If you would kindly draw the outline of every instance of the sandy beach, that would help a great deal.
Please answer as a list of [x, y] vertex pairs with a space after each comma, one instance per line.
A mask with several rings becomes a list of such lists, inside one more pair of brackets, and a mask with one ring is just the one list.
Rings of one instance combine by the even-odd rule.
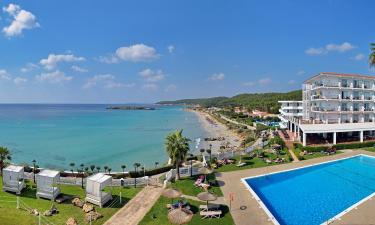
[[[242, 139], [242, 137], [227, 128], [227, 126], [219, 122], [207, 113], [201, 111], [193, 110], [189, 109], [189, 111], [196, 114], [202, 126], [206, 131], [209, 135], [206, 137], [202, 137], [198, 150], [201, 148], [208, 149], [210, 144], [212, 145], [212, 153], [218, 153], [220, 149], [220, 146], [224, 145], [224, 146], [229, 144], [230, 148], [225, 149], [228, 151], [232, 147], [236, 148], [240, 146]], [[205, 142], [204, 138], [218, 138], [223, 136], [224, 140], [206, 141]]]

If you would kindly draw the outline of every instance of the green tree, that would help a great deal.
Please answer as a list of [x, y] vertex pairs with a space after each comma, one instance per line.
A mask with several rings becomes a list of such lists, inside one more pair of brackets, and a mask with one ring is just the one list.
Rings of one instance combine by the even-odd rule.
[[101, 167], [100, 166], [96, 166], [97, 171], [99, 174]]
[[187, 138], [182, 135], [183, 130], [179, 130], [169, 134], [166, 138], [165, 146], [166, 148], [167, 153], [171, 159], [173, 164], [175, 165], [177, 173], [176, 174], [176, 180], [180, 179], [179, 167], [180, 165], [184, 160], [186, 156], [190, 149], [189, 145], [190, 139]]
[[74, 171], [75, 163], [73, 162], [69, 164], [71, 168], [72, 175], [74, 175]]
[[94, 173], [95, 167], [95, 165], [90, 165], [90, 170], [91, 168], [92, 173]]
[[0, 164], [1, 176], [3, 173], [3, 169], [5, 165], [6, 162], [10, 160], [11, 160], [11, 154], [7, 147], [1, 147], [0, 145]]
[[369, 59], [369, 63], [370, 67], [375, 67], [375, 43], [371, 43], [370, 46], [371, 54], [370, 52]]
[[126, 165], [121, 165], [121, 166], [123, 173], [124, 175], [125, 173], [125, 171]]
[[104, 166], [105, 173], [107, 173], [108, 167], [109, 166]]
[[139, 163], [135, 163], [133, 164], [134, 168], [134, 186], [136, 189], [136, 179], [138, 175], [137, 172], [138, 172], [137, 169], [142, 165]]

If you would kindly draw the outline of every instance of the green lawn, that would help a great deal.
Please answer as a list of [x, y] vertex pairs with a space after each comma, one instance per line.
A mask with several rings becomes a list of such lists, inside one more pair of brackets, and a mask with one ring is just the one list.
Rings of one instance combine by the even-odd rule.
[[[28, 213], [28, 211], [20, 209], [16, 209], [16, 195], [2, 191], [2, 179], [0, 176], [0, 214], [1, 220], [0, 224], [5, 225], [29, 225], [38, 224], [38, 218]], [[112, 193], [115, 199], [121, 191], [122, 197], [122, 204], [116, 204], [110, 208], [101, 208], [97, 207], [96, 210], [104, 216], [93, 224], [97, 225], [102, 224], [120, 208], [140, 191], [141, 189], [114, 187]], [[67, 219], [70, 217], [76, 218], [79, 223], [83, 225], [84, 218], [84, 214], [80, 208], [74, 206], [69, 202], [60, 204], [54, 203], [60, 213], [51, 217], [47, 217], [49, 221], [55, 224], [65, 224]], [[51, 201], [42, 199], [36, 199], [35, 194], [36, 190], [31, 184], [27, 184], [27, 189], [23, 191], [20, 197], [20, 200], [32, 208], [36, 209], [40, 212], [43, 212], [47, 210], [51, 207], [52, 203]], [[84, 190], [77, 186], [60, 185], [61, 191], [62, 193], [77, 196], [84, 198]]]
[[[200, 193], [204, 191], [203, 188], [199, 187], [195, 187], [194, 184], [198, 177], [199, 176], [192, 176], [194, 177], [189, 177], [183, 178], [171, 184], [171, 187], [175, 188], [182, 192], [182, 193], [186, 195], [195, 196]], [[212, 185], [209, 189], [210, 192], [214, 193], [218, 196], [223, 196], [223, 194], [218, 184], [214, 184], [216, 185]], [[215, 183], [216, 179], [214, 174], [209, 174], [208, 176], [207, 174], [207, 179], [210, 183], [211, 182]]]
[[[303, 156], [303, 159], [300, 155], [301, 150], [297, 148], [293, 149], [293, 151], [297, 157], [301, 160], [306, 160], [314, 158], [316, 158], [325, 156], [329, 156], [327, 154], [323, 152], [324, 153], [320, 152], [313, 152], [313, 154], [307, 154]], [[340, 151], [336, 151], [335, 155], [336, 154], [343, 153]]]
[[[167, 216], [168, 212], [166, 205], [172, 201], [162, 196], [159, 199], [138, 225], [171, 225], [168, 220]], [[188, 201], [194, 214], [193, 218], [189, 225], [234, 225], [233, 219], [226, 206], [222, 206], [220, 210], [225, 214], [221, 218], [207, 219], [201, 219], [199, 212], [199, 205], [206, 204], [202, 202], [198, 202], [190, 200]]]
[[375, 152], [375, 147], [368, 147], [366, 148], [361, 148], [358, 150], [364, 150], [368, 151]]
[[[240, 156], [236, 156], [232, 157], [237, 161], [235, 163], [227, 165], [222, 166], [214, 170], [217, 172], [226, 172], [238, 170], [248, 169], [275, 165], [279, 164], [273, 162], [268, 164], [261, 159], [256, 157], [252, 158], [248, 156], [242, 156], [242, 162], [246, 162], [246, 165], [241, 167], [237, 167], [237, 165], [240, 159]], [[266, 157], [267, 158], [272, 159], [272, 160], [277, 158], [278, 157], [276, 154], [264, 153]], [[289, 162], [289, 158], [287, 154], [283, 154], [285, 155], [280, 155], [281, 158], [285, 158], [286, 162], [285, 163]]]

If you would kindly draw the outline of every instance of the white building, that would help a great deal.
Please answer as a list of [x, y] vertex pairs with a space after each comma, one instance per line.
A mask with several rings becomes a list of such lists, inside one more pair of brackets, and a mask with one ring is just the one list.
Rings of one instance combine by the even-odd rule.
[[285, 125], [305, 146], [309, 144], [335, 144], [341, 142], [362, 141], [374, 139], [375, 135], [375, 77], [352, 74], [324, 73], [320, 73], [305, 81], [303, 85], [302, 102], [294, 101], [280, 101], [281, 105], [280, 116]]

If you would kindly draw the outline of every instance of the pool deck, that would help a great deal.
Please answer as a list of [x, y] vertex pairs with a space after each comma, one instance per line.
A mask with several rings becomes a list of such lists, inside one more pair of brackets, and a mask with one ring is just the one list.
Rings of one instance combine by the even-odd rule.
[[[375, 156], [375, 153], [363, 150], [353, 150], [355, 151], [348, 150], [343, 153], [335, 155], [316, 158], [297, 162], [278, 165], [259, 168], [249, 169], [230, 172], [218, 173], [216, 175], [227, 203], [229, 206], [229, 197], [232, 192], [234, 196], [234, 200], [231, 205], [231, 213], [236, 224], [237, 225], [247, 225], [251, 224], [264, 225], [269, 225], [273, 223], [259, 204], [253, 197], [245, 185], [241, 182], [241, 178], [243, 178], [281, 171], [288, 170], [323, 162], [354, 156], [360, 154], [364, 154], [372, 156]], [[375, 197], [366, 201], [347, 213], [337, 220], [330, 224], [375, 224]], [[280, 194], [288, 194], [280, 191]]]

